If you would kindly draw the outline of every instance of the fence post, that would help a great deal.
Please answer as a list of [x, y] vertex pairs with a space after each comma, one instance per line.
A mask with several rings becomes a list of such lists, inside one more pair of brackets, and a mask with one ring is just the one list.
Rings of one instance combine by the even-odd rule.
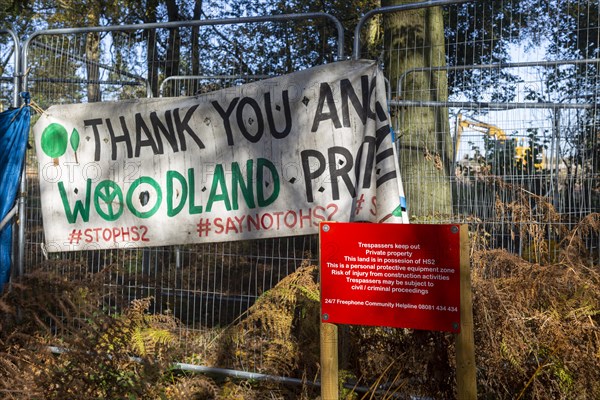
[[455, 337], [456, 353], [456, 366], [458, 399], [465, 400], [473, 400], [477, 399], [476, 372], [472, 304], [472, 299], [470, 277], [470, 249], [468, 233], [468, 225], [464, 224], [460, 226], [460, 333]]
[[339, 396], [338, 392], [339, 390], [338, 358], [338, 330], [337, 325], [328, 323], [320, 322], [320, 342], [321, 382], [321, 400], [338, 400]]

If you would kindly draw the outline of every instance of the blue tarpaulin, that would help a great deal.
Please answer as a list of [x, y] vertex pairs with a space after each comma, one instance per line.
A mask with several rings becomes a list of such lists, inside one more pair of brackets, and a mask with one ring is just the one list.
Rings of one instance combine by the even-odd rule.
[[[28, 105], [20, 108], [7, 111], [0, 113], [0, 221], [4, 220], [8, 213], [13, 209], [19, 185], [23, 164], [30, 125], [30, 109]], [[12, 257], [12, 225], [9, 221], [0, 232], [0, 293], [10, 278], [10, 269]]]

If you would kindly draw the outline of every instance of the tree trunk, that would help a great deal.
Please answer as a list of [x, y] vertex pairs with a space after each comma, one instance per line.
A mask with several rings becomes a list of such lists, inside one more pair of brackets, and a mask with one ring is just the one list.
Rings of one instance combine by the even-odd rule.
[[[400, 169], [407, 198], [408, 211], [411, 218], [421, 221], [442, 221], [449, 217], [452, 209], [450, 177], [451, 157], [452, 151], [447, 107], [411, 107], [401, 107], [398, 111], [395, 127], [398, 136]], [[403, 74], [414, 68], [445, 66], [445, 49], [443, 15], [441, 7], [426, 8], [384, 15], [385, 67], [393, 92]], [[411, 72], [404, 76], [402, 86], [397, 95], [401, 100], [426, 101], [444, 101], [448, 99], [447, 75], [445, 71], [432, 71], [430, 72]], [[414, 0], [383, 0], [382, 6], [395, 5], [412, 2]]]
[[[158, 96], [158, 65], [157, 36], [155, 28], [148, 30], [147, 45], [147, 61], [148, 77], [151, 95], [152, 96]], [[158, 0], [148, 0], [147, 5], [145, 19], [145, 23], [154, 23], [158, 21], [156, 16], [158, 4]]]
[[[87, 34], [85, 47], [86, 57], [86, 67], [88, 84], [87, 85], [87, 92], [88, 102], [101, 102], [101, 92], [99, 82], [100, 40], [100, 35], [96, 32], [91, 32]], [[89, 9], [87, 17], [87, 23], [91, 26], [99, 26], [100, 14], [97, 2], [91, 2], [89, 5]]]
[[[191, 42], [191, 57], [192, 75], [200, 75], [200, 27], [196, 26], [192, 27]], [[200, 20], [201, 16], [202, 8], [202, 0], [196, 0], [194, 4], [193, 20]], [[190, 90], [189, 95], [193, 95], [196, 94], [199, 88], [198, 85], [198, 80], [194, 79], [190, 84]]]
[[[165, 70], [165, 77], [175, 76], [179, 75], [180, 55], [181, 40], [179, 28], [174, 28], [169, 30], [169, 36], [167, 46]], [[178, 7], [175, 0], [166, 0], [167, 12], [169, 22], [179, 21], [179, 16]], [[179, 96], [181, 93], [175, 93], [174, 89], [177, 85], [173, 85], [172, 92], [167, 95], [172, 96]]]

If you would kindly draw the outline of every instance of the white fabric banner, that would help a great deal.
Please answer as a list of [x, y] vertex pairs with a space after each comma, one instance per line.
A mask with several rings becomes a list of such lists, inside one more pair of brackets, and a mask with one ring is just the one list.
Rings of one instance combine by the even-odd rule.
[[192, 97], [147, 99], [127, 101], [52, 106], [41, 117], [34, 127], [39, 173], [47, 251], [56, 251], [155, 246], [241, 240], [317, 233], [320, 221], [401, 222], [399, 177], [396, 170], [389, 125], [383, 76], [373, 61], [345, 61], [317, 67], [291, 74]]

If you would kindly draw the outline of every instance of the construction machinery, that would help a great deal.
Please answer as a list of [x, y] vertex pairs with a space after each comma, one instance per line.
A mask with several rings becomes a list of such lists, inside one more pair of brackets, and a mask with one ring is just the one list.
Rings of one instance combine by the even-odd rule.
[[[508, 139], [506, 133], [500, 128], [494, 125], [479, 121], [466, 119], [460, 112], [457, 117], [456, 134], [456, 150], [460, 147], [462, 133], [466, 129], [483, 133], [501, 143], [511, 140], [516, 141], [516, 139]], [[532, 157], [532, 147], [524, 144], [522, 139], [514, 147], [515, 156], [514, 157], [515, 163], [519, 163], [524, 166], [527, 165], [527, 161]], [[534, 167], [537, 171], [545, 169], [545, 158], [543, 152], [536, 160]]]
[[465, 118], [459, 113], [457, 117], [457, 129], [456, 133], [457, 137], [457, 147], [460, 142], [460, 140], [462, 133], [465, 128], [476, 131], [484, 133], [491, 137], [495, 137], [495, 139], [502, 141], [506, 141], [506, 135], [504, 131], [498, 127], [493, 125], [478, 121], [469, 120]]

